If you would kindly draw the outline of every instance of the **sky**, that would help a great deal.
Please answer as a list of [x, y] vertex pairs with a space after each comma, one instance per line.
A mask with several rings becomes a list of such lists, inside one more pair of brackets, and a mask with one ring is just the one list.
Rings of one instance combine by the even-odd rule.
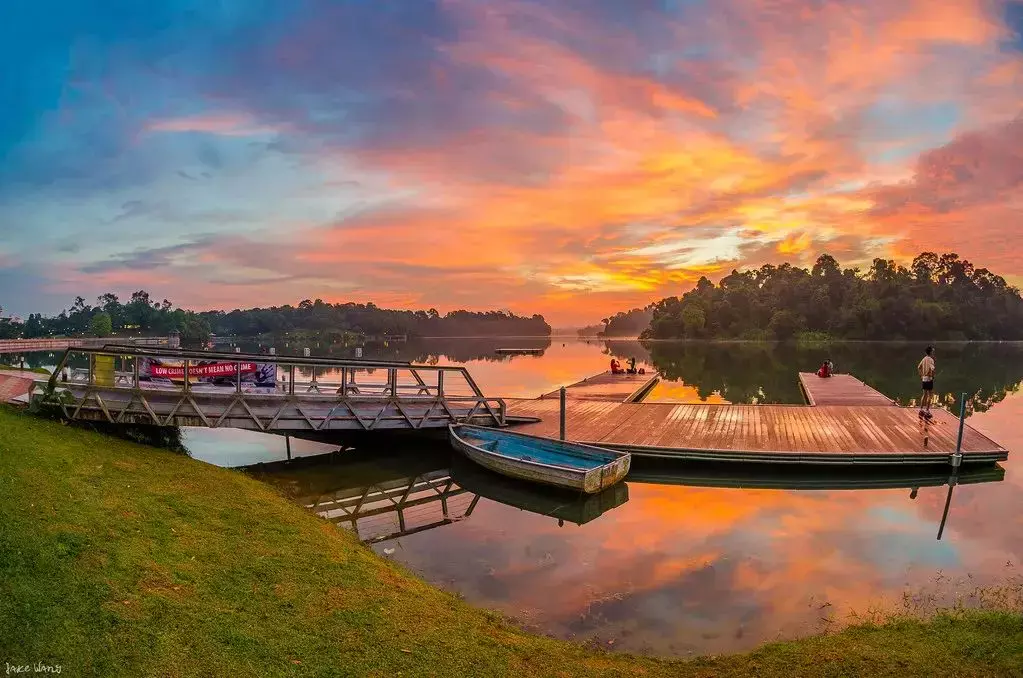
[[876, 256], [907, 262], [920, 251], [953, 251], [1020, 284], [1023, 278], [1023, 3], [989, 0], [491, 0], [43, 0], [6, 4], [0, 26], [0, 304], [8, 313], [57, 312], [79, 294], [89, 300], [109, 290], [126, 297], [137, 288], [195, 310], [278, 305], [318, 298], [404, 308], [499, 309], [542, 314], [555, 326], [586, 323], [690, 289], [703, 274], [715, 280], [737, 268], [787, 261], [804, 266], [826, 251], [847, 265], [866, 265]]

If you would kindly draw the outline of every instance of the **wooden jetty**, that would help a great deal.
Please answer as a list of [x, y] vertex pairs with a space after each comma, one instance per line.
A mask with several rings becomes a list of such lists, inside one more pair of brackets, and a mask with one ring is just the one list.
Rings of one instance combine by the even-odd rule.
[[830, 377], [822, 378], [813, 373], [800, 372], [798, 376], [802, 390], [810, 406], [844, 405], [855, 406], [875, 406], [896, 405], [893, 400], [849, 374], [835, 374]]
[[498, 348], [493, 351], [500, 355], [542, 355], [546, 349], [542, 348]]
[[[42, 406], [58, 409], [68, 419], [168, 426], [234, 427], [262, 431], [311, 432], [442, 429], [456, 423], [498, 426], [522, 424], [521, 432], [555, 438], [560, 436], [560, 400], [555, 392], [533, 400], [513, 401], [485, 396], [464, 367], [393, 362], [224, 353], [132, 346], [67, 349], [52, 378], [31, 382], [28, 398]], [[566, 440], [629, 452], [639, 457], [796, 465], [989, 464], [1007, 459], [1008, 451], [967, 424], [963, 428], [961, 455], [957, 454], [958, 420], [944, 410], [935, 410], [933, 421], [920, 420], [915, 409], [900, 407], [855, 379], [804, 379], [812, 405], [738, 405], [695, 403], [641, 403], [657, 376], [601, 374], [566, 388]], [[184, 380], [147, 383], [138, 370], [146, 357], [170, 358], [183, 368]], [[269, 388], [243, 388], [241, 373], [255, 363], [273, 370], [279, 379]], [[190, 375], [204, 375], [210, 361], [237, 371], [236, 383], [229, 373], [219, 385], [190, 381]], [[65, 370], [75, 354], [82, 368]]]
[[[566, 440], [627, 451], [639, 457], [730, 462], [815, 465], [949, 464], [957, 450], [958, 420], [945, 410], [936, 410], [932, 422], [921, 421], [915, 409], [895, 406], [892, 401], [853, 378], [841, 381], [831, 392], [836, 399], [843, 393], [855, 393], [872, 404], [821, 404], [828, 392], [812, 390], [817, 405], [742, 405], [695, 403], [642, 403], [619, 397], [625, 390], [608, 384], [605, 375], [598, 375], [566, 389]], [[560, 436], [560, 403], [553, 392], [533, 400], [509, 401], [508, 416], [540, 419], [516, 429], [534, 435], [553, 437]], [[963, 433], [961, 464], [993, 463], [1007, 459], [1008, 451], [967, 424]], [[880, 402], [863, 389], [883, 398]], [[853, 391], [854, 382], [864, 387]], [[568, 395], [579, 389], [577, 398]]]
[[[566, 398], [573, 400], [587, 400], [621, 402], [637, 402], [647, 395], [652, 388], [659, 380], [659, 375], [633, 374], [613, 374], [608, 371], [587, 378], [566, 387]], [[553, 398], [558, 399], [560, 395], [560, 389], [541, 395], [541, 399]]]

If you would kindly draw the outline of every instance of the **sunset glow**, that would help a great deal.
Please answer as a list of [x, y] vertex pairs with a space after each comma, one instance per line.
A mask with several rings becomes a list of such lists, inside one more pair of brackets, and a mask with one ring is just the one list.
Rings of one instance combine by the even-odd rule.
[[13, 313], [57, 312], [74, 297], [145, 289], [186, 308], [203, 309], [295, 304], [306, 297], [438, 310], [506, 308], [524, 314], [543, 313], [553, 325], [582, 324], [689, 289], [703, 274], [715, 280], [735, 268], [788, 261], [805, 266], [825, 250], [845, 265], [866, 265], [876, 256], [907, 260], [922, 250], [956, 252], [1020, 284], [1023, 237], [1023, 10], [1020, 3], [994, 0], [816, 2], [811, 0], [615, 1], [492, 0], [191, 3], [115, 3], [117, 9], [26, 5], [0, 28], [0, 47], [9, 65], [0, 77], [6, 107], [0, 114], [0, 300]]

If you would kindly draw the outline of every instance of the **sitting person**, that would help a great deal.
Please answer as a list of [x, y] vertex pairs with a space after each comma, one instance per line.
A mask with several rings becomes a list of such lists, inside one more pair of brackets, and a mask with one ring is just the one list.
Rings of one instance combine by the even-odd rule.
[[619, 374], [624, 373], [619, 363], [616, 358], [612, 358], [610, 364], [612, 374]]
[[636, 365], [636, 359], [633, 357], [629, 359], [629, 366], [627, 372], [629, 374], [637, 374]]
[[831, 369], [829, 361], [825, 360], [817, 372], [817, 376], [822, 378], [826, 378], [831, 376]]

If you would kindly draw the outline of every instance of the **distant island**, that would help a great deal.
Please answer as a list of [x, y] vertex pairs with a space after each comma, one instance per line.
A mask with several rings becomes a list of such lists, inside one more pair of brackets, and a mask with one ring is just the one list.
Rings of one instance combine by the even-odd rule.
[[7, 318], [0, 321], [0, 338], [32, 338], [56, 336], [164, 335], [176, 330], [184, 341], [205, 341], [213, 334], [245, 336], [301, 331], [376, 337], [401, 336], [409, 337], [502, 336], [550, 336], [551, 328], [542, 315], [520, 316], [508, 311], [477, 312], [457, 310], [442, 315], [435, 309], [411, 311], [379, 308], [373, 303], [328, 303], [321, 300], [303, 300], [296, 306], [287, 305], [276, 307], [197, 312], [175, 308], [169, 300], [153, 301], [148, 292], [140, 289], [124, 304], [112, 292], [100, 296], [94, 307], [78, 296], [70, 308], [51, 318], [32, 313], [23, 323]]
[[[951, 341], [966, 340], [1023, 340], [1023, 297], [1005, 279], [952, 253], [942, 254], [923, 252], [907, 267], [885, 259], [875, 259], [869, 269], [843, 268], [832, 255], [821, 255], [810, 270], [786, 263], [742, 271], [735, 270], [715, 284], [703, 276], [694, 288], [681, 296], [666, 297], [644, 309], [636, 309], [604, 319], [601, 336], [640, 336], [645, 339], [729, 339], [819, 342], [831, 339]], [[649, 319], [641, 330], [635, 330], [648, 313]]]

